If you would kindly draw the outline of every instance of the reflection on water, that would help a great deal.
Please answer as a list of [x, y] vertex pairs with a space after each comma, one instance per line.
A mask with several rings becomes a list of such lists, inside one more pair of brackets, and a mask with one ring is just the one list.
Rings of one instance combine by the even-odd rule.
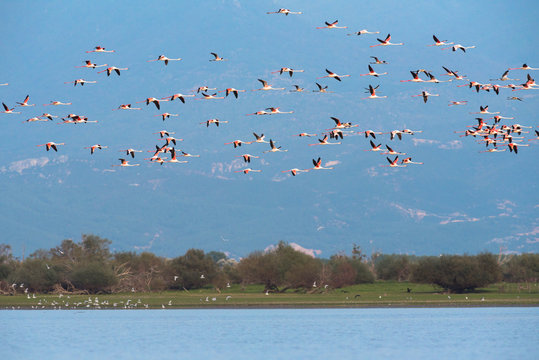
[[0, 349], [0, 359], [180, 359], [372, 359], [376, 358], [483, 359], [537, 359], [539, 339], [539, 308], [521, 307], [498, 308], [410, 308], [388, 309], [260, 309], [238, 310], [158, 310], [18, 311], [1, 311], [0, 336], [3, 340]]

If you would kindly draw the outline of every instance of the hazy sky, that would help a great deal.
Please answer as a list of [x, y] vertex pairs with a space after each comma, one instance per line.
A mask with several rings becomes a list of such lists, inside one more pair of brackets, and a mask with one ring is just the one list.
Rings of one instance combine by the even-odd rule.
[[[22, 114], [1, 114], [0, 189], [2, 241], [11, 244], [16, 251], [54, 246], [65, 238], [79, 238], [81, 233], [94, 233], [111, 239], [118, 250], [149, 250], [173, 256], [191, 247], [227, 251], [238, 256], [283, 240], [322, 252], [322, 256], [349, 250], [354, 242], [369, 250], [418, 253], [497, 251], [500, 245], [508, 251], [538, 251], [537, 141], [531, 141], [533, 129], [526, 136], [518, 153], [480, 153], [486, 146], [454, 132], [475, 124], [480, 105], [516, 119], [501, 122], [537, 127], [537, 90], [478, 93], [456, 81], [437, 84], [399, 82], [411, 79], [410, 70], [426, 69], [444, 81], [442, 65], [483, 84], [500, 77], [506, 69], [526, 64], [539, 68], [536, 22], [539, 6], [535, 1], [412, 2], [392, 1], [363, 2], [343, 1], [224, 1], [151, 3], [139, 1], [98, 2], [76, 1], [43, 2], [3, 2], [2, 41], [0, 84], [0, 100], [11, 108], [28, 96], [34, 107], [14, 109]], [[424, 164], [390, 170], [384, 155], [371, 152], [365, 137], [351, 133], [334, 146], [312, 146], [320, 137], [302, 138], [292, 136], [301, 132], [321, 134], [334, 126], [331, 116], [356, 125], [354, 132], [370, 129], [383, 132], [406, 128], [423, 131], [392, 142], [386, 133], [375, 140]], [[157, 164], [144, 160], [161, 140], [156, 132], [166, 129], [182, 140], [176, 148], [201, 156], [183, 164]], [[236, 99], [200, 100], [201, 96], [161, 103], [161, 111], [140, 102], [149, 97], [162, 98], [176, 93], [193, 94], [202, 84], [220, 90], [230, 87], [246, 90]], [[250, 144], [236, 149], [223, 143], [235, 140], [254, 141], [253, 132], [263, 133], [288, 152], [267, 154], [268, 144]], [[462, 53], [429, 46], [433, 36], [474, 48]], [[114, 168], [126, 147], [145, 151], [129, 161], [141, 165], [133, 168]], [[129, 69], [107, 77], [97, 69], [76, 68], [86, 61]], [[282, 170], [312, 168], [313, 157], [334, 170], [305, 172], [293, 178]], [[86, 116], [97, 124], [56, 124], [69, 113]], [[387, 61], [388, 65], [373, 65], [375, 71], [389, 73], [378, 78], [366, 76], [371, 55]], [[294, 114], [245, 116], [272, 106]], [[67, 143], [55, 154], [35, 145], [50, 141]], [[59, 117], [50, 122], [23, 122], [46, 111]], [[393, 42], [405, 45], [370, 48], [390, 32]], [[509, 75], [523, 83], [527, 73], [536, 78], [537, 71], [513, 70]], [[385, 99], [363, 100], [371, 83]], [[261, 87], [260, 78], [285, 91], [250, 91]], [[302, 15], [265, 14], [280, 8], [301, 11]], [[325, 69], [350, 76], [338, 81], [325, 77]], [[335, 20], [348, 29], [315, 29]], [[227, 122], [218, 127], [199, 124], [214, 117]], [[305, 70], [292, 75], [273, 73], [283, 67]], [[315, 82], [328, 87], [330, 94], [313, 93]], [[122, 104], [143, 108], [139, 111], [112, 111]], [[147, 62], [162, 54], [182, 61]], [[259, 157], [246, 165], [239, 156], [246, 152]], [[80, 78], [98, 82], [74, 87], [70, 82]], [[54, 100], [72, 102], [71, 106], [42, 106]], [[424, 102], [417, 95], [424, 91], [439, 95]], [[99, 45], [115, 53], [85, 53]], [[92, 155], [86, 147], [96, 144], [108, 146]], [[246, 167], [263, 172], [246, 174], [233, 172]], [[228, 61], [210, 63], [214, 51]], [[362, 29], [381, 33], [347, 36]], [[447, 106], [452, 101], [468, 100], [466, 106]], [[158, 115], [164, 112], [179, 114], [163, 121]], [[304, 93], [291, 93], [294, 84], [306, 89]], [[523, 101], [507, 100], [517, 94]]]

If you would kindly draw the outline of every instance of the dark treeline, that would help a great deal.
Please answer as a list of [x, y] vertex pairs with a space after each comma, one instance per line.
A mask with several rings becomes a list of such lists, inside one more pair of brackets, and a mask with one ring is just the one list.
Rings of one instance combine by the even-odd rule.
[[450, 292], [466, 292], [498, 282], [537, 282], [539, 278], [539, 254], [527, 254], [506, 256], [483, 253], [474, 256], [464, 255], [416, 256], [375, 253], [369, 257], [362, 253], [361, 247], [354, 246], [350, 255], [339, 253], [327, 259], [314, 258], [295, 249], [282, 241], [270, 251], [255, 251], [239, 261], [227, 257], [225, 253], [212, 251], [208, 253], [198, 249], [190, 249], [183, 255], [171, 259], [158, 256], [149, 252], [111, 252], [109, 248], [111, 241], [94, 235], [83, 235], [79, 243], [64, 239], [60, 245], [49, 250], [38, 250], [22, 261], [13, 257], [10, 245], [0, 244], [0, 294], [13, 294], [25, 292], [56, 293], [64, 292], [81, 293], [109, 293], [135, 291], [140, 292], [172, 290], [187, 290], [208, 287], [214, 288], [220, 291], [231, 284], [263, 284], [264, 291], [281, 292], [288, 290], [312, 292], [381, 280], [407, 281], [432, 284]]

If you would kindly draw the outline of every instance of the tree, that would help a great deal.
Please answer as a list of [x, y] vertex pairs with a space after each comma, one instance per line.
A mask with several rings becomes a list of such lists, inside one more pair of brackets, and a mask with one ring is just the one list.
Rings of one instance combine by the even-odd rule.
[[472, 291], [476, 288], [485, 286], [496, 282], [501, 279], [501, 271], [495, 256], [491, 254], [486, 253], [475, 256], [446, 255], [438, 257], [429, 257], [421, 258], [413, 268], [411, 281], [421, 283], [429, 283], [437, 285], [449, 291], [460, 293], [466, 291]]
[[518, 256], [513, 256], [503, 267], [503, 276], [506, 281], [515, 282], [537, 282], [539, 279], [539, 254], [526, 253]]
[[375, 262], [375, 270], [377, 278], [383, 280], [392, 280], [401, 281], [408, 280], [411, 271], [409, 257], [405, 255], [395, 255], [397, 254], [385, 255], [385, 254], [378, 257]]
[[7, 244], [0, 244], [0, 280], [6, 280], [10, 274], [14, 271], [16, 266], [16, 262], [13, 257], [12, 254], [11, 246]]
[[134, 289], [138, 291], [150, 291], [163, 290], [172, 285], [173, 278], [164, 258], [160, 257], [148, 252], [144, 252], [139, 255], [134, 252], [122, 252], [114, 254], [114, 258], [112, 264], [115, 274], [118, 279], [118, 283], [115, 290], [124, 291]]
[[117, 281], [114, 273], [111, 267], [102, 265], [102, 263], [96, 262], [81, 264], [75, 267], [73, 271], [70, 275], [70, 281], [77, 289], [86, 290], [91, 293], [106, 292], [110, 292], [110, 287], [114, 285]]
[[187, 289], [200, 288], [212, 283], [216, 278], [218, 269], [215, 263], [211, 257], [205, 254], [203, 250], [197, 249], [190, 249], [183, 255], [172, 260], [170, 265], [174, 275], [179, 277], [177, 281], [178, 285]]
[[367, 264], [361, 260], [366, 257], [355, 254], [351, 257], [349, 257], [343, 254], [332, 255], [330, 259], [329, 264], [331, 271], [330, 280], [331, 278], [331, 285], [336, 288], [355, 284], [368, 283], [374, 282], [374, 277]]
[[23, 284], [23, 287], [36, 292], [46, 292], [52, 290], [53, 286], [61, 281], [57, 270], [41, 259], [28, 258], [23, 262], [21, 266], [14, 271], [9, 276], [9, 283]]
[[90, 262], [99, 262], [103, 263], [111, 259], [111, 254], [108, 246], [112, 243], [110, 240], [94, 235], [90, 234], [83, 234], [82, 237], [81, 245], [83, 252], [84, 260]]

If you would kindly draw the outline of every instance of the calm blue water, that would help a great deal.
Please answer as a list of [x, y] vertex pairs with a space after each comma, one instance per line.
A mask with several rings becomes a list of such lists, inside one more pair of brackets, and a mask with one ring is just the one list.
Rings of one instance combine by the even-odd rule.
[[406, 359], [539, 359], [539, 308], [505, 307], [492, 308], [313, 309], [193, 310], [144, 310], [0, 311], [0, 359], [378, 359], [383, 358]]

